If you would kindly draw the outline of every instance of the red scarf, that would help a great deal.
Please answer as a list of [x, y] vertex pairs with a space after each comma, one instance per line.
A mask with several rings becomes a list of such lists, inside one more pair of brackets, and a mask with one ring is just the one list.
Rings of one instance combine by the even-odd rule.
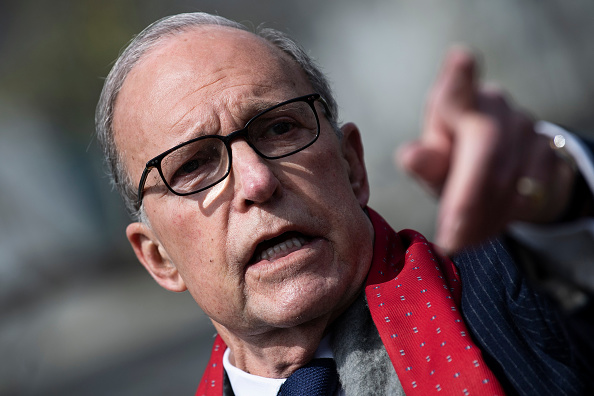
[[[459, 395], [504, 395], [503, 391], [497, 380], [483, 360], [479, 347], [474, 344], [459, 312], [461, 289], [460, 279], [453, 263], [435, 252], [432, 245], [420, 234], [409, 229], [397, 233], [376, 213], [369, 208], [369, 214], [375, 230], [374, 255], [365, 287], [366, 296], [371, 315], [405, 392], [407, 396], [432, 394]], [[222, 396], [224, 372], [222, 360], [226, 345], [218, 335], [215, 340], [210, 360], [195, 396], [210, 395]]]
[[406, 395], [425, 395], [441, 392], [448, 395], [504, 395], [503, 391], [496, 378], [483, 361], [480, 348], [474, 344], [459, 312], [461, 293], [460, 278], [452, 261], [437, 254], [431, 244], [420, 234], [411, 230], [404, 230], [396, 234], [385, 221], [374, 211], [368, 210], [375, 230], [374, 257], [371, 269], [366, 282], [365, 291], [370, 312]]

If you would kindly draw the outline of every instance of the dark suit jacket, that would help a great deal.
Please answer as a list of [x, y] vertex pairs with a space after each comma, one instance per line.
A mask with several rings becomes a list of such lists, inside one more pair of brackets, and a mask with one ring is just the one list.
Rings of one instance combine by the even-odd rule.
[[499, 241], [491, 241], [476, 248], [464, 251], [453, 258], [460, 272], [463, 286], [462, 301], [462, 314], [476, 341], [482, 347], [487, 363], [510, 394], [540, 395], [555, 394], [593, 394], [594, 386], [592, 367], [594, 344], [591, 340], [594, 331], [590, 332], [588, 337], [584, 337], [585, 328], [593, 330], [594, 316], [584, 321], [582, 313], [566, 313], [536, 285], [518, 268], [505, 244]]

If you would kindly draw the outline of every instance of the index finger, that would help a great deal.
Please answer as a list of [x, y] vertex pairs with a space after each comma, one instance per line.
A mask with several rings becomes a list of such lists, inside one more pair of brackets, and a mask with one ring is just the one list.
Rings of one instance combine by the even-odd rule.
[[469, 113], [458, 122], [457, 131], [460, 137], [453, 148], [451, 169], [441, 198], [436, 239], [437, 244], [449, 252], [456, 251], [466, 245], [471, 245], [478, 242], [488, 235], [493, 230], [501, 228], [507, 220], [501, 212], [493, 217], [493, 209], [507, 192], [505, 189], [487, 188], [495, 181], [493, 172], [498, 172], [493, 166], [496, 162], [497, 151], [492, 149], [497, 143], [498, 127], [492, 119], [478, 113]]
[[476, 104], [477, 76], [477, 64], [476, 57], [469, 51], [462, 47], [454, 47], [447, 54], [439, 75], [431, 93], [427, 109], [425, 130], [422, 138], [428, 145], [443, 143], [445, 139], [451, 140], [456, 131], [460, 118], [466, 112], [475, 108]]

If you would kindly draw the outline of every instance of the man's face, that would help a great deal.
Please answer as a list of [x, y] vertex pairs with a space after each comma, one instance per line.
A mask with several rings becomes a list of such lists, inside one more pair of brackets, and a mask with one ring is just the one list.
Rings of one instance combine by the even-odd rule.
[[[233, 167], [229, 177], [211, 189], [184, 198], [168, 192], [154, 169], [147, 181], [143, 203], [151, 226], [135, 223], [128, 226], [128, 236], [140, 260], [163, 287], [178, 291], [188, 289], [200, 306], [216, 325], [238, 334], [260, 334], [271, 329], [292, 327], [314, 320], [331, 320], [348, 306], [361, 288], [371, 262], [373, 230], [361, 207], [367, 203], [368, 190], [358, 132], [352, 123], [343, 128], [346, 136], [340, 141], [323, 115], [318, 102], [321, 127], [320, 137], [313, 145], [294, 155], [279, 160], [266, 160], [260, 157], [241, 139], [232, 142]], [[264, 108], [313, 91], [302, 71], [281, 52], [249, 33], [222, 27], [201, 27], [168, 39], [147, 54], [128, 76], [116, 102], [114, 120], [115, 140], [133, 181], [139, 181], [145, 162], [177, 144], [203, 134], [228, 134], [243, 127], [246, 121]], [[269, 256], [260, 253], [276, 251]]]

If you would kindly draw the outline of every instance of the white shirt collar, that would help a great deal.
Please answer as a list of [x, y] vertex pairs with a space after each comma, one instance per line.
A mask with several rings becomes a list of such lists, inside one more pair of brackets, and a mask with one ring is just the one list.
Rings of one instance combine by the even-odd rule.
[[[223, 355], [223, 365], [232, 387], [233, 391], [236, 396], [276, 396], [281, 386], [285, 382], [285, 378], [280, 379], [268, 378], [250, 374], [232, 365], [229, 360], [230, 350], [228, 347]], [[329, 345], [329, 337], [325, 336], [322, 340], [313, 358], [334, 358]]]

